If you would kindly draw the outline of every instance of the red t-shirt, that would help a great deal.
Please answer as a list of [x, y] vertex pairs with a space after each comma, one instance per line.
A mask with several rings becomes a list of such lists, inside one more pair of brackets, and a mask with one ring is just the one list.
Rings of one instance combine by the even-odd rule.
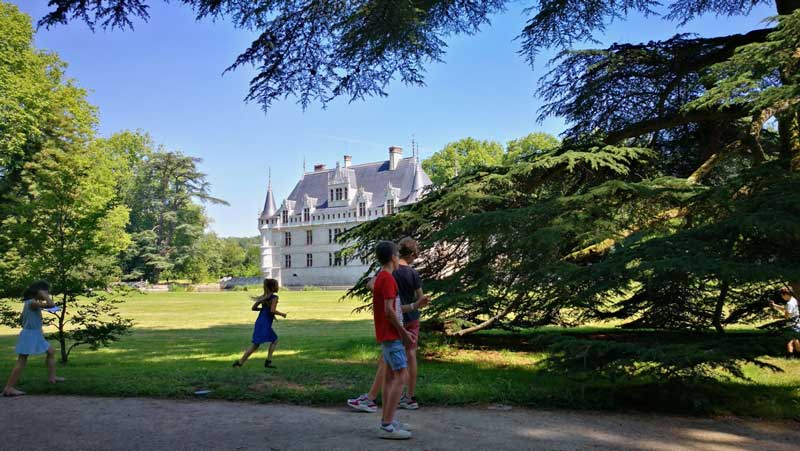
[[381, 271], [376, 278], [373, 289], [373, 312], [376, 338], [378, 342], [391, 341], [400, 339], [400, 334], [386, 317], [385, 308], [386, 301], [390, 303], [390, 307], [397, 313], [399, 301], [397, 284], [393, 276], [389, 273], [385, 271]]

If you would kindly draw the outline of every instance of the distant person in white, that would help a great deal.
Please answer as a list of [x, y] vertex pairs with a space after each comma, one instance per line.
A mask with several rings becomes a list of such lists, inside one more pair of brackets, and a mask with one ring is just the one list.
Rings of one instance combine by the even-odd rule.
[[800, 335], [800, 308], [791, 288], [786, 285], [780, 289], [781, 298], [787, 303], [785, 307], [778, 305], [771, 301], [771, 306], [776, 310], [784, 315], [787, 320], [789, 328], [794, 334], [787, 344], [787, 352], [789, 358], [793, 358], [795, 351], [800, 352], [800, 339], [796, 338]]

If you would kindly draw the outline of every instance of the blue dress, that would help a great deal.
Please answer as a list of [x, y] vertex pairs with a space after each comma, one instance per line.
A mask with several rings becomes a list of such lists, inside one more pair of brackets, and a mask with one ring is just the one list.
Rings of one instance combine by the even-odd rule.
[[275, 295], [272, 295], [262, 303], [262, 308], [256, 321], [253, 334], [252, 341], [253, 344], [260, 344], [268, 342], [274, 342], [278, 340], [278, 337], [272, 327], [275, 316], [271, 311], [271, 303], [279, 298]]
[[22, 313], [22, 324], [23, 328], [19, 336], [15, 351], [18, 355], [33, 355], [45, 353], [50, 347], [49, 343], [45, 340], [42, 329], [42, 317], [40, 309], [32, 309], [30, 305], [34, 301], [31, 299], [25, 301]]

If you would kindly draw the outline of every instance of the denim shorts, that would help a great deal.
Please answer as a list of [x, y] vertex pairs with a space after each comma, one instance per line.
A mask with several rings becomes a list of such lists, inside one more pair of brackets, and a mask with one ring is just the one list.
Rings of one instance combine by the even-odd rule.
[[381, 342], [382, 356], [392, 370], [397, 371], [407, 368], [407, 362], [406, 351], [401, 340], [389, 341]]

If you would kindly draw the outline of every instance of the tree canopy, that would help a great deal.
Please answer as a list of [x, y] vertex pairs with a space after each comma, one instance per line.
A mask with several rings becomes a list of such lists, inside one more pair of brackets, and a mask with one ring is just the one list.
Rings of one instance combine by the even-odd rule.
[[553, 149], [558, 146], [559, 140], [555, 137], [546, 133], [538, 132], [508, 142], [505, 147], [496, 141], [479, 140], [472, 138], [466, 138], [447, 144], [441, 149], [422, 162], [422, 166], [431, 179], [433, 183], [442, 184], [453, 178], [460, 172], [467, 172], [483, 166], [493, 166], [503, 164], [510, 164], [525, 156]]

